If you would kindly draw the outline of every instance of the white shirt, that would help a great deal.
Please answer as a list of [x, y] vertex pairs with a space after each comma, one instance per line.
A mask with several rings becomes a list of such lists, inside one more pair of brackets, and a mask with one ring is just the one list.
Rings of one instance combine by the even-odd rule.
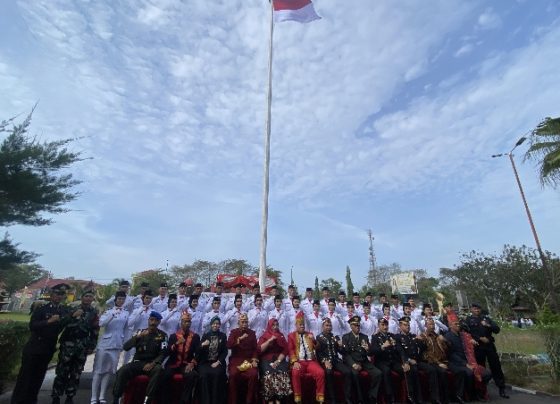
[[157, 311], [161, 313], [165, 311], [167, 309], [168, 305], [168, 298], [167, 296], [161, 297], [162, 296], [157, 296], [152, 300], [151, 305], [153, 309], [153, 310]]
[[[305, 338], [304, 334], [301, 334], [297, 333], [297, 337], [299, 341], [299, 360], [312, 360], [313, 358], [313, 352], [308, 345]], [[306, 357], [307, 354], [307, 359]]]
[[313, 313], [309, 313], [306, 317], [307, 321], [307, 330], [313, 334], [315, 336], [319, 335], [322, 331], [322, 314], [319, 312], [311, 312]]
[[100, 327], [105, 327], [104, 332], [97, 346], [98, 349], [112, 349], [119, 350], [123, 348], [125, 329], [128, 325], [129, 311], [114, 307], [102, 313], [99, 322]]
[[361, 318], [361, 324], [360, 331], [364, 334], [368, 336], [368, 340], [371, 340], [372, 335], [376, 333], [377, 331], [377, 318], [372, 316], [371, 314], [368, 315], [364, 314]]
[[248, 315], [249, 321], [249, 328], [254, 331], [255, 331], [257, 340], [260, 338], [266, 329], [269, 318], [268, 317], [268, 312], [262, 308], [257, 308], [255, 307], [249, 311]]
[[300, 306], [304, 311], [305, 314], [308, 314], [312, 312], [313, 310], [313, 298], [307, 299], [309, 298], [303, 298], [305, 299], [301, 300]]
[[129, 317], [128, 326], [131, 331], [136, 331], [148, 328], [148, 321], [151, 311], [150, 306], [143, 306], [134, 310], [133, 312]]
[[220, 318], [221, 322], [220, 331], [224, 332], [225, 334], [226, 330], [226, 325], [224, 320], [225, 314], [221, 313], [218, 311], [210, 311], [204, 315], [202, 322], [202, 335], [210, 331], [210, 323], [213, 318], [217, 316]]
[[336, 311], [332, 312], [331, 313], [330, 311], [325, 314], [323, 318], [329, 318], [331, 321], [332, 327], [332, 331], [333, 335], [337, 336], [341, 336], [346, 333], [346, 328], [344, 324], [344, 321], [340, 315]]
[[[126, 295], [124, 304], [123, 304], [122, 308], [129, 312], [129, 315], [135, 309], [134, 304], [135, 298], [129, 295]], [[106, 309], [109, 309], [115, 307], [115, 295], [114, 295], [106, 301], [106, 306], [105, 304]]]
[[287, 338], [289, 333], [290, 321], [289, 315], [283, 310], [281, 309], [276, 309], [275, 307], [275, 309], [269, 312], [269, 320], [274, 318], [278, 321], [279, 327], [280, 332]]
[[180, 319], [181, 315], [181, 311], [177, 307], [171, 311], [169, 308], [162, 312], [162, 319], [158, 328], [163, 331], [169, 336], [177, 332], [179, 328]]

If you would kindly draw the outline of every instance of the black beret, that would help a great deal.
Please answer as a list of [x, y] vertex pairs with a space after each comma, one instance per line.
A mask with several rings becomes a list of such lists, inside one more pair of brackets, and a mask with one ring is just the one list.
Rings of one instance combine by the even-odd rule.
[[347, 294], [342, 290], [340, 290], [338, 294], [340, 296], [344, 296]]
[[379, 297], [386, 297], [386, 294], [385, 293], [381, 293], [380, 292]]
[[481, 309], [482, 309], [482, 307], [479, 303], [473, 302], [472, 304], [471, 302], [471, 307], [475, 307]]
[[336, 305], [336, 301], [335, 298], [329, 298], [328, 301], [328, 303], [335, 303]]
[[177, 286], [181, 287], [185, 287], [188, 285], [184, 282], [182, 282]]
[[60, 283], [58, 284], [57, 284], [52, 287], [51, 288], [52, 291], [58, 293], [65, 293], [70, 289], [70, 285], [69, 285], [65, 283]]
[[171, 299], [177, 299], [177, 294], [173, 293], [172, 293], [168, 295], [168, 299], [170, 300]]
[[143, 296], [153, 296], [153, 293], [151, 289], [147, 289], [143, 292]]
[[167, 288], [168, 286], [166, 282], [162, 282], [161, 284], [160, 282], [160, 287], [162, 287]]
[[370, 307], [370, 303], [368, 302], [363, 302], [362, 305], [364, 307]]
[[201, 283], [197, 283], [193, 286], [200, 288], [204, 287], [203, 286]]
[[398, 295], [394, 294], [392, 294], [391, 297], [393, 299], [397, 299], [400, 297]]
[[326, 286], [322, 288], [322, 291], [329, 291], [329, 288]]
[[115, 294], [115, 299], [119, 297], [125, 297], [126, 299], [126, 293], [123, 291], [117, 291]]
[[314, 300], [313, 303], [313, 305], [320, 305], [320, 301], [318, 300]]
[[406, 323], [410, 322], [410, 317], [406, 316], [401, 317], [398, 321], [400, 322], [398, 323], [408, 322]]
[[217, 296], [213, 297], [213, 302], [221, 302], [221, 298]]
[[129, 281], [125, 280], [121, 280], [119, 283], [119, 286], [130, 286], [130, 285]]
[[292, 284], [291, 283], [288, 287], [288, 289], [295, 289], [295, 286]]
[[255, 294], [255, 298], [254, 296], [255, 299], [260, 298], [262, 299], [262, 295], [259, 293]]
[[140, 287], [149, 287], [149, 283], [145, 282], [141, 282]]
[[365, 296], [373, 296], [371, 292], [368, 291]]
[[353, 292], [352, 296], [355, 297], [360, 297], [360, 294], [357, 292]]
[[312, 292], [313, 290], [311, 287], [307, 287], [306, 290], [308, 292]]
[[388, 324], [388, 323], [387, 319], [386, 319], [382, 317], [383, 318], [378, 319], [378, 323], [381, 324], [381, 323]]

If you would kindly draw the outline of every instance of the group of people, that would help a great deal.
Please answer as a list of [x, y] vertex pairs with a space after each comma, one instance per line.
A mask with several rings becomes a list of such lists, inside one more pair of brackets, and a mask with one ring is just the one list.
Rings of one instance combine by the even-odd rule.
[[[342, 290], [336, 300], [325, 287], [320, 300], [313, 300], [313, 290], [307, 287], [304, 298], [299, 297], [294, 286], [290, 284], [286, 298], [273, 291], [263, 296], [257, 284], [249, 294], [241, 283], [228, 294], [218, 282], [213, 293], [203, 292], [202, 284], [195, 284], [193, 293], [186, 295], [187, 285], [181, 282], [176, 293], [168, 293], [168, 285], [161, 284], [156, 297], [145, 283], [137, 296], [129, 295], [129, 282], [123, 281], [115, 295], [106, 302], [106, 310], [100, 317], [92, 306], [93, 293], [85, 292], [79, 307], [63, 314], [57, 289], [53, 288], [51, 303], [33, 312], [30, 326], [33, 334], [26, 348], [12, 403], [34, 403], [44, 375], [44, 369], [28, 369], [27, 362], [32, 360], [34, 342], [43, 340], [46, 332], [55, 339], [62, 330], [60, 353], [52, 395], [54, 404], [66, 393], [66, 402], [71, 404], [86, 357], [97, 346], [94, 360], [91, 404], [106, 404], [111, 376], [116, 375], [112, 390], [114, 403], [119, 403], [129, 381], [141, 373], [149, 377], [145, 401], [170, 402], [171, 383], [175, 375], [181, 374], [183, 385], [181, 403], [194, 402], [194, 396], [199, 403], [254, 403], [262, 399], [269, 403], [279, 403], [292, 394], [295, 402], [302, 402], [302, 379], [309, 376], [315, 380], [315, 401], [336, 403], [335, 370], [343, 380], [344, 402], [376, 403], [381, 385], [387, 403], [397, 400], [392, 378], [395, 372], [406, 385], [406, 399], [412, 403], [422, 402], [419, 371], [426, 374], [432, 403], [449, 402], [447, 371], [453, 372], [455, 381], [454, 400], [462, 403], [465, 399], [487, 399], [485, 384], [493, 377], [502, 397], [507, 398], [504, 379], [492, 334], [499, 332], [499, 327], [487, 316], [482, 316], [479, 304], [472, 304], [471, 315], [464, 320], [459, 319], [448, 303], [441, 318], [435, 315], [429, 303], [417, 308], [413, 298], [401, 305], [398, 296], [392, 295], [390, 304], [385, 294], [380, 295], [376, 305], [370, 292], [363, 299], [355, 292], [349, 301]], [[43, 372], [38, 387], [31, 385], [29, 372]], [[367, 392], [361, 388], [360, 376], [369, 378]], [[104, 327], [104, 333], [97, 344], [98, 327]], [[123, 365], [118, 369], [119, 359], [124, 350]], [[65, 340], [74, 343], [65, 348]], [[25, 400], [35, 394], [35, 400]]]

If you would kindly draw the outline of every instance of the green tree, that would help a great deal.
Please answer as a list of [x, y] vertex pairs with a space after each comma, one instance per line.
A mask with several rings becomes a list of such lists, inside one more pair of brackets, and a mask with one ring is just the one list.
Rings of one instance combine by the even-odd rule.
[[321, 295], [320, 294], [319, 281], [317, 276], [315, 277], [314, 292], [314, 298], [315, 300], [319, 299]]
[[153, 292], [155, 296], [158, 292], [161, 283], [168, 283], [169, 287], [173, 290], [176, 285], [172, 284], [172, 276], [162, 269], [152, 269], [136, 273], [132, 275], [132, 290], [134, 294], [138, 293], [140, 286], [141, 282], [147, 282], [150, 286], [150, 288]]
[[327, 278], [329, 279], [321, 280], [320, 284], [320, 288], [328, 287], [331, 292], [331, 295], [336, 296], [340, 290], [342, 290], [342, 283], [338, 281], [333, 278]]
[[23, 288], [27, 285], [47, 276], [49, 273], [38, 264], [20, 264], [18, 265], [13, 265], [10, 270], [6, 271], [5, 272], [2, 277], [6, 291], [11, 294]]
[[[83, 160], [81, 153], [69, 152], [68, 147], [74, 139], [41, 142], [27, 133], [31, 123], [32, 111], [21, 124], [14, 124], [15, 118], [0, 122], [0, 136], [4, 137], [0, 145], [0, 226], [7, 227], [18, 224], [23, 225], [39, 226], [52, 224], [53, 219], [45, 216], [67, 212], [66, 204], [77, 197], [78, 193], [72, 190], [80, 183], [66, 170], [75, 163]], [[33, 262], [36, 257], [33, 253], [20, 251], [15, 243], [6, 235], [0, 246], [1, 270], [10, 269], [12, 264]]]
[[445, 268], [440, 269], [440, 279], [444, 285], [451, 285], [457, 290], [461, 290], [465, 292], [470, 302], [477, 301], [487, 306], [490, 311], [502, 317], [511, 315], [511, 307], [515, 303], [531, 307], [534, 312], [538, 312], [553, 302], [554, 296], [560, 294], [560, 265], [557, 258], [547, 251], [547, 260], [550, 264], [548, 274], [543, 270], [540, 256], [537, 250], [526, 246], [517, 247], [505, 245], [500, 254], [486, 254], [481, 252], [473, 251], [462, 254], [460, 264], [453, 269]]
[[352, 296], [354, 292], [354, 286], [352, 282], [351, 275], [351, 271], [349, 266], [347, 266], [346, 269], [346, 282], [347, 292], [347, 296]]
[[255, 267], [250, 264], [244, 259], [230, 259], [220, 262], [222, 269], [223, 273], [241, 275], [248, 275], [255, 270]]
[[547, 117], [533, 130], [530, 138], [531, 144], [524, 158], [528, 159], [537, 160], [539, 165], [539, 174], [540, 180], [543, 185], [549, 185], [556, 187], [560, 182], [560, 117], [556, 118]]

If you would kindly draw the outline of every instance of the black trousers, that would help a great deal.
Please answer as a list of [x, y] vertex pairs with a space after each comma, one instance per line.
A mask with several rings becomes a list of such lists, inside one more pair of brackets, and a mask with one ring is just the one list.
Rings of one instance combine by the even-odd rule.
[[499, 388], [505, 388], [505, 377], [503, 373], [500, 360], [494, 343], [481, 344], [475, 348], [475, 355], [477, 363], [481, 365], [486, 367], [486, 361], [487, 361], [494, 380], [496, 384]]
[[162, 370], [161, 365], [156, 365], [148, 372], [144, 372], [143, 367], [150, 362], [144, 361], [134, 361], [124, 365], [117, 371], [115, 383], [113, 387], [113, 396], [115, 399], [121, 397], [129, 381], [135, 377], [142, 374], [148, 375], [149, 379], [148, 385], [146, 391], [146, 396], [150, 399], [154, 398], [161, 380]]
[[221, 404], [225, 402], [225, 398], [227, 394], [227, 379], [224, 366], [220, 365], [215, 368], [211, 367], [211, 363], [204, 363], [199, 366], [198, 372], [199, 374], [199, 381], [200, 393], [198, 397], [201, 404]]
[[[368, 393], [368, 402], [376, 402], [379, 389], [383, 376], [382, 371], [380, 370], [369, 361], [360, 363], [362, 370], [364, 370], [368, 373], [370, 380], [370, 387]], [[362, 392], [361, 387], [359, 381], [359, 376], [360, 372], [352, 369], [352, 375], [353, 379], [357, 385], [358, 401], [365, 401], [362, 396]]]
[[448, 396], [447, 369], [441, 367], [437, 365], [424, 362], [418, 362], [418, 369], [427, 373], [429, 382], [429, 388], [431, 401], [437, 401], [448, 402]]
[[463, 398], [465, 390], [469, 391], [470, 395], [474, 390], [474, 372], [466, 366], [461, 366], [450, 364], [449, 368], [454, 375], [455, 381], [455, 387], [456, 395]]
[[11, 399], [11, 404], [33, 404], [37, 403], [37, 397], [45, 376], [49, 364], [54, 354], [54, 351], [43, 354], [30, 353], [30, 346], [26, 345], [23, 351], [21, 365]]
[[393, 400], [396, 398], [393, 389], [391, 371], [398, 373], [401, 379], [405, 378], [407, 393], [407, 395], [418, 402], [421, 394], [418, 373], [417, 365], [410, 365], [410, 370], [405, 373], [403, 369], [402, 364], [398, 363], [380, 362], [375, 364], [378, 367], [382, 374], [382, 375], [386, 397]]
[[162, 403], [168, 403], [172, 402], [172, 395], [171, 397], [172, 387], [171, 382], [175, 374], [183, 374], [183, 388], [180, 401], [181, 404], [190, 403], [193, 401], [193, 394], [199, 374], [194, 369], [186, 374], [183, 367], [178, 367], [176, 368], [167, 368], [162, 371], [161, 383], [158, 389], [160, 393]]
[[[325, 370], [326, 392], [327, 399], [331, 402], [336, 402], [336, 395], [334, 387], [334, 370], [339, 371], [343, 375], [344, 379], [344, 398], [346, 403], [350, 403], [352, 399], [352, 384], [356, 382], [354, 382], [354, 376], [350, 368], [341, 361], [339, 359], [333, 363], [332, 369], [326, 369], [323, 363], [320, 363]], [[359, 390], [359, 380], [357, 380], [357, 387]]]

